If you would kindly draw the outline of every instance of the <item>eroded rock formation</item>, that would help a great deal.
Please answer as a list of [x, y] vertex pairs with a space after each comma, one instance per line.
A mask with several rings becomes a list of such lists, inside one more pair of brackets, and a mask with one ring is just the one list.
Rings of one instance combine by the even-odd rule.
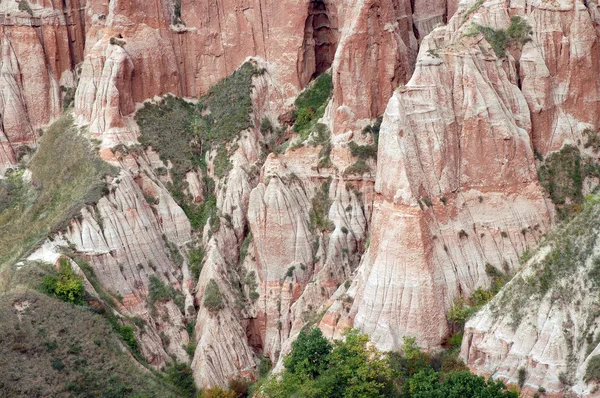
[[[122, 314], [143, 318], [148, 328], [140, 336], [142, 354], [156, 368], [173, 359], [191, 361], [198, 386], [224, 385], [235, 375], [254, 375], [260, 355], [278, 362], [304, 324], [319, 324], [329, 337], [337, 337], [349, 325], [369, 333], [380, 349], [398, 349], [404, 336], [415, 336], [422, 347], [437, 348], [448, 338], [447, 311], [454, 299], [490, 282], [485, 270], [490, 265], [502, 272], [518, 268], [520, 253], [537, 245], [553, 223], [553, 206], [538, 183], [535, 161], [568, 144], [584, 147], [586, 130], [600, 128], [600, 75], [589, 71], [600, 70], [599, 7], [592, 1], [416, 1], [400, 0], [332, 1], [125, 1], [73, 0], [58, 8], [47, 1], [30, 1], [31, 14], [13, 2], [0, 3], [1, 87], [0, 171], [18, 162], [20, 145], [35, 145], [39, 131], [61, 113], [77, 86], [73, 107], [78, 123], [102, 141], [102, 157], [121, 169], [109, 185], [110, 192], [95, 205], [87, 206], [60, 239], [89, 261], [100, 283], [117, 299]], [[215, 153], [207, 155], [207, 171], [185, 170], [186, 192], [198, 203], [215, 193], [217, 210], [202, 231], [193, 231], [187, 216], [168, 191], [170, 165], [149, 148], [125, 151], [116, 144], [136, 145], [139, 129], [132, 117], [141, 102], [169, 93], [184, 97], [199, 97], [239, 67], [250, 56], [266, 71], [253, 79], [252, 125], [228, 145], [231, 167], [223, 177], [215, 175]], [[293, 138], [284, 153], [263, 153], [268, 137], [260, 126], [266, 117], [288, 139], [295, 134], [277, 119], [289, 111], [298, 93], [331, 67], [334, 93], [320, 122], [329, 144], [330, 163], [322, 164], [324, 143], [315, 143], [314, 131], [303, 143]], [[535, 355], [497, 354], [491, 347], [503, 344], [489, 335], [506, 327], [483, 318], [474, 322], [465, 357], [476, 372], [511, 378], [526, 356], [532, 368]], [[345, 173], [356, 162], [347, 143], [375, 144], [375, 138], [360, 132], [383, 114], [375, 177], [369, 172]], [[476, 26], [507, 30], [516, 15], [531, 26], [531, 40], [510, 41], [501, 57]], [[172, 299], [152, 305], [147, 301], [151, 275], [184, 297], [182, 309]], [[203, 268], [197, 280], [189, 271], [187, 253], [198, 240], [204, 251]], [[208, 287], [217, 285], [225, 305], [217, 312], [203, 305]], [[191, 359], [182, 347], [192, 337], [198, 345]], [[217, 180], [214, 192], [207, 192], [205, 176]], [[193, 337], [182, 327], [196, 320]], [[497, 357], [511, 372], [496, 369]], [[49, 242], [42, 251], [59, 250]], [[532, 387], [541, 376], [532, 371]]]

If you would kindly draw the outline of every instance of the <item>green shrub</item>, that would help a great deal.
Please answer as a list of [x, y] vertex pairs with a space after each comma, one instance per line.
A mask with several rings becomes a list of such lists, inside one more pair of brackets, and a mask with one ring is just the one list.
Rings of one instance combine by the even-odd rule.
[[371, 169], [366, 163], [364, 160], [359, 160], [344, 170], [344, 176], [355, 175], [363, 175], [369, 173], [371, 173]]
[[483, 34], [486, 39], [491, 46], [498, 58], [506, 56], [506, 48], [509, 43], [509, 37], [504, 29], [496, 30], [492, 28], [477, 25], [478, 31]]
[[313, 231], [319, 231], [324, 232], [333, 230], [335, 226], [328, 216], [331, 205], [331, 202], [329, 198], [329, 190], [331, 182], [330, 180], [322, 183], [321, 189], [316, 192], [312, 200], [312, 207], [309, 215], [310, 217], [310, 226]]
[[26, 0], [20, 0], [19, 3], [18, 8], [20, 11], [24, 11], [33, 16], [33, 11], [30, 6], [28, 1]]
[[511, 16], [511, 22], [507, 30], [507, 33], [511, 40], [523, 45], [532, 40], [531, 37], [533, 31], [531, 27], [522, 17], [518, 16]]
[[83, 297], [85, 292], [82, 278], [73, 272], [70, 262], [65, 259], [59, 259], [60, 271], [58, 275], [51, 274], [44, 277], [42, 284], [42, 290], [46, 293], [54, 296], [63, 301], [75, 304], [83, 304], [84, 302]]
[[203, 262], [205, 254], [205, 249], [202, 247], [200, 247], [189, 251], [189, 257], [190, 271], [195, 281], [197, 282], [199, 278], [203, 266]]
[[52, 368], [59, 371], [64, 369], [65, 367], [61, 359], [54, 359], [51, 364]]
[[173, 16], [172, 21], [173, 25], [183, 24], [184, 23], [182, 19], [181, 10], [182, 3], [181, 0], [174, 0], [173, 9]]
[[126, 44], [124, 40], [121, 40], [117, 38], [113, 37], [109, 41], [111, 45], [119, 46], [120, 47], [124, 47], [125, 43]]
[[573, 146], [566, 145], [558, 152], [553, 153], [547, 157], [538, 169], [538, 176], [540, 183], [545, 190], [556, 207], [558, 215], [563, 220], [581, 211], [585, 199], [582, 194], [583, 180], [587, 177], [600, 177], [600, 167], [591, 159], [582, 159], [579, 149]]
[[184, 311], [184, 302], [185, 300], [182, 293], [178, 291], [171, 286], [168, 286], [158, 278], [153, 275], [149, 277], [149, 304], [152, 305], [157, 302], [163, 302], [173, 300], [183, 314]]
[[295, 266], [290, 266], [287, 271], [286, 273], [286, 277], [292, 278], [291, 277], [293, 276], [295, 268]]
[[298, 96], [295, 102], [295, 123], [293, 127], [294, 131], [298, 132], [306, 139], [316, 121], [323, 116], [325, 108], [330, 97], [333, 89], [332, 77], [330, 73], [323, 73], [307, 88]]
[[592, 381], [600, 382], [600, 355], [595, 355], [589, 359], [586, 369], [585, 380], [587, 382]]
[[193, 376], [193, 372], [189, 365], [182, 363], [175, 363], [167, 366], [166, 372], [168, 380], [175, 386], [184, 397], [195, 398], [197, 393], [197, 389], [195, 385]]
[[378, 116], [380, 117], [377, 117], [373, 125], [369, 125], [365, 127], [362, 131], [363, 136], [364, 135], [368, 134], [372, 134], [375, 148], [377, 148], [378, 147], [379, 135], [382, 122], [383, 118], [383, 116]]
[[520, 388], [523, 388], [524, 385], [527, 377], [527, 373], [525, 368], [524, 367], [520, 367], [518, 370], [518, 383]]
[[240, 264], [243, 263], [246, 257], [249, 248], [253, 238], [251, 232], [249, 232], [247, 236], [244, 239], [240, 248], [240, 256], [239, 260]]
[[203, 305], [212, 312], [216, 312], [224, 308], [224, 302], [222, 294], [217, 284], [214, 279], [211, 279], [207, 285], [204, 296]]
[[131, 350], [138, 351], [138, 343], [135, 337], [134, 328], [129, 325], [119, 325], [118, 327], [114, 327], [114, 329], [120, 337], [127, 345]]
[[471, 7], [464, 12], [463, 16], [463, 20], [466, 20], [468, 17], [470, 15], [474, 12], [478, 10], [484, 2], [486, 0], [477, 0]]
[[361, 160], [365, 161], [371, 158], [377, 160], [377, 145], [359, 145], [352, 141], [347, 144], [351, 152], [352, 156], [357, 157]]
[[507, 30], [496, 30], [492, 28], [478, 25], [475, 25], [477, 30], [482, 33], [491, 46], [498, 57], [502, 57], [506, 56], [506, 48], [511, 44], [515, 43], [522, 46], [531, 40], [532, 29], [525, 20], [518, 16], [511, 17], [511, 22]]

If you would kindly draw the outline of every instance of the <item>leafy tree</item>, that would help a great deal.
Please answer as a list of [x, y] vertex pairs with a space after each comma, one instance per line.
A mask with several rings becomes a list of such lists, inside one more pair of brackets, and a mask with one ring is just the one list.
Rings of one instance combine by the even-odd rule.
[[[314, 397], [347, 398], [361, 397], [368, 398], [389, 397], [418, 398], [517, 398], [517, 394], [506, 390], [506, 386], [500, 381], [486, 380], [467, 371], [454, 356], [445, 354], [432, 356], [418, 349], [415, 338], [404, 338], [403, 355], [395, 353], [385, 354], [379, 351], [370, 343], [369, 336], [353, 329], [346, 332], [343, 340], [335, 341], [332, 346], [323, 336], [319, 329], [314, 329], [307, 333], [302, 332], [284, 361], [286, 368], [282, 375], [270, 378], [261, 388], [261, 396], [272, 398], [286, 398], [293, 397], [310, 398]], [[440, 372], [448, 360], [456, 362], [447, 373]]]
[[303, 331], [301, 331], [297, 339], [292, 343], [292, 350], [288, 356], [284, 359], [284, 363], [286, 370], [303, 378], [316, 378], [327, 369], [327, 359], [332, 350], [332, 345], [323, 335], [319, 328], [313, 328], [308, 334]]
[[392, 377], [392, 371], [388, 365], [387, 356], [378, 351], [374, 345], [370, 343], [369, 335], [360, 333], [355, 329], [351, 329], [345, 335], [345, 339], [336, 341], [330, 358], [328, 370], [324, 376], [326, 380], [331, 379], [327, 384], [331, 387], [328, 397], [366, 397], [383, 397], [388, 396]]
[[456, 372], [445, 375], [429, 370], [423, 370], [416, 374], [408, 380], [407, 397], [412, 398], [462, 398], [466, 397], [481, 398], [518, 398], [518, 393], [506, 390], [506, 386], [501, 381], [495, 381], [491, 379], [486, 382], [484, 378], [473, 374], [467, 371]]

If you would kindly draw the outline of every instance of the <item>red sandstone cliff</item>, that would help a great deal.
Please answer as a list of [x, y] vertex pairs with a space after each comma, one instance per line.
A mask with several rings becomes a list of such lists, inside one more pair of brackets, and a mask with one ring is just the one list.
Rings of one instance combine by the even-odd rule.
[[[75, 86], [74, 110], [78, 123], [102, 140], [103, 157], [122, 170], [110, 193], [92, 209], [87, 209], [62, 238], [88, 259], [102, 284], [123, 297], [123, 314], [141, 317], [151, 326], [141, 339], [143, 355], [156, 367], [173, 358], [186, 362], [184, 321], [196, 319], [196, 346], [192, 364], [198, 385], [224, 384], [237, 374], [252, 374], [261, 353], [277, 361], [306, 322], [316, 322], [332, 338], [351, 325], [369, 333], [380, 349], [398, 349], [403, 336], [416, 336], [423, 347], [437, 348], [449, 336], [446, 313], [455, 298], [487, 284], [486, 263], [502, 270], [518, 268], [520, 253], [536, 245], [553, 222], [553, 206], [538, 183], [534, 153], [545, 156], [567, 144], [581, 145], [585, 128], [600, 129], [600, 63], [600, 12], [594, 2], [561, 1], [407, 1], [403, 0], [266, 2], [257, 0], [182, 1], [180, 11], [168, 0], [106, 2], [90, 0], [66, 2], [65, 10], [48, 1], [30, 2], [33, 16], [12, 4], [0, 4], [2, 59], [0, 153], [0, 172], [16, 163], [19, 145], [35, 146], [38, 130], [60, 115]], [[219, 231], [202, 239], [206, 254], [200, 280], [192, 280], [186, 261], [180, 269], [167, 254], [169, 241], [185, 255], [187, 243], [196, 238], [186, 217], [154, 170], [166, 166], [152, 151], [138, 154], [112, 154], [108, 147], [137, 143], [138, 128], [132, 117], [139, 103], [168, 93], [196, 98], [239, 67], [248, 57], [255, 57], [267, 73], [253, 81], [253, 126], [237, 142], [229, 174], [216, 184], [217, 208], [223, 221]], [[333, 167], [319, 167], [319, 148], [308, 144], [260, 159], [262, 117], [276, 118], [289, 110], [295, 97], [316, 76], [332, 67], [333, 96], [322, 120], [331, 133]], [[380, 135], [376, 173], [348, 177], [343, 171], [355, 161], [347, 149], [348, 141], [371, 142], [359, 132], [385, 112]], [[201, 305], [209, 281], [214, 279], [230, 304], [236, 301], [236, 281], [253, 271], [260, 298], [243, 310], [229, 305], [215, 316]], [[506, 30], [515, 14], [523, 17], [533, 30], [530, 43], [509, 46], [506, 57], [499, 57], [473, 24]], [[156, 275], [186, 296], [183, 312], [171, 301], [153, 315], [145, 302], [150, 275]], [[310, 206], [327, 183], [330, 228], [319, 232], [311, 228]], [[202, 198], [201, 177], [192, 171], [187, 178], [194, 197]], [[252, 231], [247, 257], [240, 261], [240, 247]], [[488, 363], [471, 363], [474, 370], [488, 373]], [[147, 203], [147, 195], [159, 198], [157, 204]]]

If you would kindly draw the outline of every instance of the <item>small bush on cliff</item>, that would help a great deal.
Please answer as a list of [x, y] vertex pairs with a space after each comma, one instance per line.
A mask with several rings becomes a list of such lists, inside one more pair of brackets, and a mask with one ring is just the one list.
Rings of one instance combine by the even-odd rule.
[[219, 287], [215, 281], [211, 279], [208, 284], [206, 288], [204, 296], [203, 305], [212, 312], [216, 312], [224, 308], [224, 302], [222, 294], [220, 291]]
[[197, 393], [197, 389], [194, 382], [193, 371], [189, 365], [184, 363], [174, 363], [167, 366], [166, 371], [168, 380], [179, 390], [183, 397], [195, 398]]
[[573, 146], [567, 145], [559, 151], [547, 156], [538, 169], [538, 175], [540, 183], [549, 195], [551, 200], [556, 206], [558, 214], [561, 219], [565, 219], [581, 211], [584, 200], [582, 191], [583, 187], [583, 182], [586, 177], [600, 177], [600, 167], [596, 164], [594, 160], [587, 158], [582, 158], [579, 149]]
[[511, 22], [507, 30], [500, 29], [496, 30], [492, 28], [479, 25], [475, 25], [477, 31], [483, 34], [498, 57], [502, 57], [506, 56], [506, 48], [512, 44], [524, 45], [531, 40], [532, 29], [523, 18], [516, 16], [511, 17]]
[[586, 369], [585, 380], [586, 382], [593, 381], [600, 382], [600, 355], [595, 355], [589, 359]]
[[82, 304], [85, 291], [83, 285], [83, 279], [78, 275], [73, 272], [70, 262], [65, 259], [59, 259], [60, 271], [58, 275], [53, 274], [45, 276], [42, 283], [42, 290], [46, 293], [54, 296], [60, 299], [60, 300], [74, 304]]
[[295, 102], [296, 109], [294, 113], [295, 117], [294, 131], [300, 133], [303, 138], [307, 137], [317, 120], [323, 116], [328, 101], [332, 93], [333, 88], [332, 77], [330, 73], [323, 73], [307, 88], [299, 95]]
[[184, 312], [184, 298], [181, 292], [178, 291], [171, 286], [168, 286], [158, 278], [153, 275], [149, 277], [149, 304], [153, 305], [157, 302], [163, 302], [173, 300], [180, 310], [182, 312]]
[[18, 9], [21, 11], [27, 12], [29, 15], [33, 16], [33, 11], [27, 0], [20, 0], [19, 2]]
[[352, 165], [348, 167], [344, 170], [344, 176], [357, 175], [361, 175], [361, 176], [367, 173], [371, 173], [371, 169], [365, 161], [360, 159]]
[[329, 190], [331, 181], [329, 180], [321, 184], [321, 189], [318, 189], [312, 200], [312, 208], [310, 212], [310, 226], [313, 231], [319, 231], [323, 232], [333, 230], [335, 226], [328, 216], [331, 205], [331, 201], [329, 197]]
[[367, 160], [370, 158], [377, 160], [377, 145], [359, 145], [352, 141], [348, 145], [352, 155], [353, 156], [357, 157], [361, 160]]

